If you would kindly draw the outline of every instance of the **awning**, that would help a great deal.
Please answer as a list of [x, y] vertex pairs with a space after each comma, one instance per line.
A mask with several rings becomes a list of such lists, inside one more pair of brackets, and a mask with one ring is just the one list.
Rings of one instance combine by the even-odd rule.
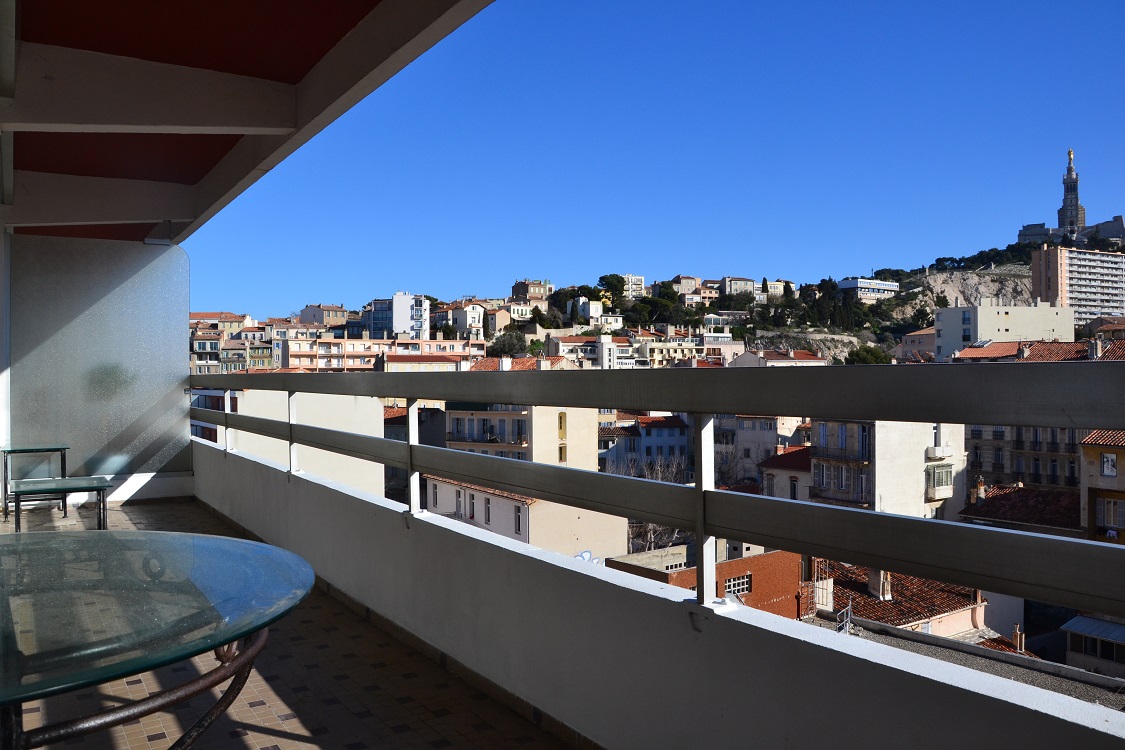
[[1073, 618], [1061, 627], [1062, 630], [1115, 642], [1125, 644], [1125, 625], [1091, 617], [1079, 615]]

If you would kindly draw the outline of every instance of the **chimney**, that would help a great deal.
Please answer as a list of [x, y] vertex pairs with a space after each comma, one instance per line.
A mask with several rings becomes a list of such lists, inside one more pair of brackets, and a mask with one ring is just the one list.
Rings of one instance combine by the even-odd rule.
[[1020, 626], [1018, 622], [1014, 624], [1014, 631], [1012, 635], [1012, 642], [1016, 649], [1020, 653], [1024, 653], [1025, 647], [1026, 634], [1020, 631]]
[[870, 594], [883, 601], [892, 601], [891, 584], [891, 574], [887, 571], [872, 569], [869, 574], [868, 586], [868, 590]]
[[1030, 352], [1030, 346], [1026, 344], [1021, 344], [1019, 348], [1018, 359], [1025, 359], [1029, 356]]
[[1088, 360], [1094, 360], [1099, 359], [1103, 351], [1103, 340], [1099, 337], [1088, 340]]
[[510, 356], [503, 356], [499, 358], [499, 363], [498, 367], [499, 371], [511, 371], [511, 363], [512, 361]]
[[987, 492], [983, 477], [978, 476], [978, 478], [974, 502], [982, 501], [986, 498]]
[[550, 370], [552, 369], [550, 360], [546, 359], [541, 352], [536, 361], [536, 369], [541, 371], [546, 370]]
[[789, 348], [788, 353], [788, 357], [791, 359], [795, 359], [795, 350], [791, 348]]
[[775, 455], [781, 455], [785, 453], [785, 446], [779, 442], [775, 448]]

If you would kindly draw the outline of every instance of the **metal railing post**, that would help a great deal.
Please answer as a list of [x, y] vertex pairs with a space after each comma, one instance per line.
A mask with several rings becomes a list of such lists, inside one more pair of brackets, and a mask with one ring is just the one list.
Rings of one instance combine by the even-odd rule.
[[707, 533], [706, 504], [706, 492], [715, 488], [714, 414], [693, 414], [695, 432], [695, 484], [698, 492], [696, 530], [696, 569], [697, 573], [696, 602], [701, 605], [711, 602], [717, 597], [716, 584], [716, 544], [715, 537]]
[[406, 473], [407, 471], [407, 496], [410, 513], [418, 513], [421, 509], [420, 476], [414, 467], [413, 456], [414, 447], [419, 444], [419, 403], [417, 399], [407, 399], [407, 438], [408, 448]]

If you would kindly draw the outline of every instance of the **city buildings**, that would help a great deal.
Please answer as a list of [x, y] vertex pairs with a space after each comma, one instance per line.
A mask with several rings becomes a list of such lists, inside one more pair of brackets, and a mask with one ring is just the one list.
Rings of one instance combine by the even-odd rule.
[[329, 327], [346, 324], [348, 310], [342, 305], [320, 304], [308, 304], [300, 311], [299, 322], [307, 324]]
[[1082, 325], [1100, 316], [1125, 316], [1125, 254], [1086, 248], [1067, 247], [1046, 244], [1032, 252], [1032, 297], [1073, 310], [1075, 324]]
[[512, 286], [511, 297], [536, 302], [544, 303], [541, 309], [545, 307], [545, 303], [548, 297], [555, 291], [555, 287], [549, 279], [543, 280], [533, 280], [525, 278], [524, 280], [514, 282]]
[[638, 299], [646, 295], [645, 283], [645, 279], [644, 275], [627, 274], [623, 274], [624, 284], [623, 296], [627, 299]]
[[371, 338], [392, 338], [402, 333], [412, 339], [426, 340], [431, 338], [430, 331], [430, 301], [422, 294], [410, 294], [406, 292], [396, 292], [390, 299], [374, 299], [363, 308], [362, 315], [363, 323]]
[[1003, 305], [999, 300], [984, 297], [979, 304], [938, 308], [935, 312], [935, 355], [938, 361], [948, 362], [955, 353], [978, 342], [1053, 341], [1074, 342], [1075, 310], [1044, 301], [1038, 301], [1032, 306]]
[[748, 351], [733, 358], [729, 365], [733, 367], [793, 367], [828, 366], [828, 360], [819, 353], [806, 350], [790, 349], [758, 349]]

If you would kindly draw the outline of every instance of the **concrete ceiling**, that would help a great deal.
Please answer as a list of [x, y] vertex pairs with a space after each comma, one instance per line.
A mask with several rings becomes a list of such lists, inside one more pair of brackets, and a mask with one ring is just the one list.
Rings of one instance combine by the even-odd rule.
[[340, 0], [314, 4], [303, 0], [203, 0], [175, 3], [134, 0], [76, 3], [71, 0], [0, 0], [0, 211], [5, 227], [16, 233], [144, 241], [162, 244], [182, 241], [261, 176], [398, 71], [489, 4], [492, 0]]

